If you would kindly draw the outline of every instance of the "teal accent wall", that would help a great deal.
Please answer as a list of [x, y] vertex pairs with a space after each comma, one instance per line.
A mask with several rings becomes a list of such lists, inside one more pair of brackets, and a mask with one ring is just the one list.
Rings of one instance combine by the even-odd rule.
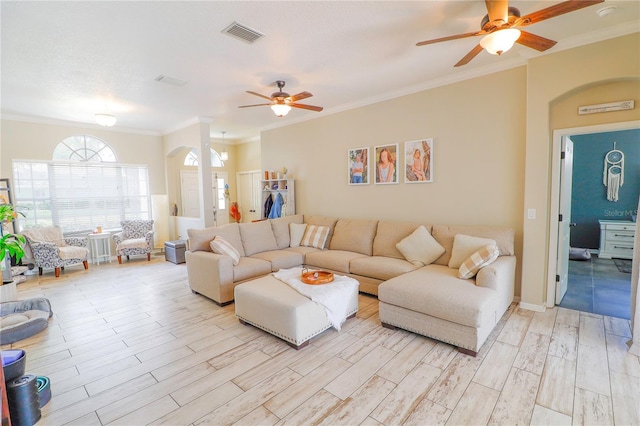
[[[638, 200], [640, 193], [640, 129], [629, 130], [603, 133], [571, 136], [574, 146], [572, 189], [571, 221], [577, 225], [571, 229], [571, 247], [598, 249], [600, 232], [598, 220], [631, 220], [631, 214], [637, 214]], [[616, 148], [624, 153], [624, 183], [619, 192], [619, 200], [615, 202], [607, 200], [607, 188], [603, 184], [604, 159], [607, 152], [612, 149], [615, 140]]]

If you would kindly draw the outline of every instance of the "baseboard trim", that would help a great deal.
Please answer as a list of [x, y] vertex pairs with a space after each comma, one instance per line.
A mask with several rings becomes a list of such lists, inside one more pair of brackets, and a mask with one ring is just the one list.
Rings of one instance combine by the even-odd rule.
[[539, 305], [523, 302], [519, 302], [519, 307], [523, 309], [541, 313], [545, 312], [546, 308], [545, 304]]

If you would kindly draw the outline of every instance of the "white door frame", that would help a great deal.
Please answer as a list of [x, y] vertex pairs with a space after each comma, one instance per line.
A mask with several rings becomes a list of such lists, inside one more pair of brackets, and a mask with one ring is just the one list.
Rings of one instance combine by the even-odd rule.
[[546, 307], [551, 308], [555, 306], [556, 286], [555, 276], [557, 268], [558, 248], [558, 238], [560, 187], [560, 171], [561, 163], [560, 159], [563, 137], [567, 136], [609, 132], [636, 129], [640, 129], [640, 119], [635, 121], [621, 122], [554, 130], [553, 135], [551, 173], [551, 193], [549, 217], [548, 238], [548, 266]]
[[214, 216], [214, 222], [215, 226], [219, 226], [224, 225], [229, 223], [229, 215], [230, 203], [228, 199], [225, 202], [225, 208], [221, 210], [219, 203], [218, 191], [221, 189], [216, 185], [218, 184], [217, 179], [223, 179], [225, 185], [229, 182], [228, 176], [228, 172], [224, 171], [212, 171], [212, 178], [213, 200], [214, 207], [215, 211]]

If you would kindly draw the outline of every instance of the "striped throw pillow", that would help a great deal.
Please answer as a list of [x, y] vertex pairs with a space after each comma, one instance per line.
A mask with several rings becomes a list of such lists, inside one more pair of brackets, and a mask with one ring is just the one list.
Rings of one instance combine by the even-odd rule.
[[496, 245], [487, 245], [474, 252], [471, 256], [465, 260], [459, 268], [458, 277], [464, 279], [469, 279], [475, 276], [479, 270], [495, 261], [499, 255], [499, 251]]
[[215, 236], [215, 238], [210, 242], [210, 246], [212, 251], [217, 254], [226, 255], [232, 258], [233, 265], [239, 265], [240, 256], [239, 252], [227, 241], [223, 238], [219, 236]]
[[326, 226], [311, 225], [307, 225], [304, 235], [300, 244], [301, 246], [312, 247], [320, 249], [323, 249], [329, 234], [330, 228]]

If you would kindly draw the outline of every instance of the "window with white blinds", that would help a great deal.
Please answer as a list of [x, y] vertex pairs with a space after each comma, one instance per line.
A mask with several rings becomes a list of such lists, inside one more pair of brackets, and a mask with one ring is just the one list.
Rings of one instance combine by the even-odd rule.
[[143, 219], [151, 219], [151, 198], [149, 194], [148, 168], [143, 165], [127, 165], [115, 163], [99, 163], [48, 161], [14, 160], [13, 167], [15, 202], [17, 207], [26, 217], [20, 218], [19, 224], [22, 229], [40, 226], [60, 226], [64, 233], [89, 232], [100, 226], [104, 229], [120, 229], [120, 220]]

